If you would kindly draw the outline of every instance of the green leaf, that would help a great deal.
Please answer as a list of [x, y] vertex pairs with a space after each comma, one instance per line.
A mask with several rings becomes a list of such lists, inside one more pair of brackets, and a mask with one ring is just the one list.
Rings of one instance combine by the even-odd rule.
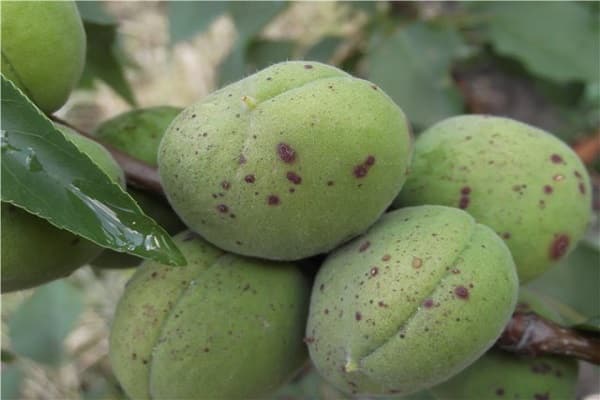
[[249, 2], [241, 1], [234, 1], [228, 2], [228, 10], [235, 23], [236, 29], [238, 33], [240, 42], [247, 44], [256, 35], [262, 30], [265, 25], [269, 22], [287, 6], [286, 2], [278, 0], [278, 1]]
[[105, 24], [88, 21], [83, 21], [87, 39], [86, 63], [82, 79], [80, 86], [89, 87], [91, 82], [96, 78], [101, 80], [111, 87], [112, 89], [131, 105], [136, 106], [136, 101], [134, 95], [125, 77], [123, 68], [116, 53], [117, 25], [113, 24]]
[[246, 47], [237, 42], [229, 54], [221, 64], [219, 70], [219, 85], [222, 86], [236, 81], [243, 78], [247, 73], [245, 59]]
[[594, 316], [600, 314], [600, 292], [597, 287], [600, 280], [600, 253], [592, 248], [585, 245], [579, 245], [566, 259], [553, 267], [542, 276], [527, 285], [529, 287], [566, 304], [585, 316]]
[[327, 64], [343, 41], [343, 39], [339, 37], [327, 36], [329, 37], [325, 37], [309, 49], [305, 56], [306, 60], [323, 62]]
[[184, 265], [185, 260], [166, 232], [151, 219], [144, 214], [132, 198], [128, 195], [95, 164], [61, 133], [54, 126], [13, 84], [2, 75], [1, 120], [0, 142], [1, 154], [1, 198], [47, 220], [54, 225], [68, 230], [102, 246], [144, 257], [168, 264]]
[[293, 41], [258, 40], [251, 43], [247, 56], [248, 62], [254, 70], [262, 69], [278, 62], [285, 61], [293, 59], [293, 55], [295, 44]]
[[167, 11], [171, 43], [175, 43], [179, 41], [186, 40], [207, 29], [214, 20], [225, 12], [227, 8], [227, 1], [204, 1], [200, 2], [190, 1], [169, 1], [167, 4]]
[[82, 1], [80, 0], [76, 2], [77, 7], [82, 19], [88, 21], [105, 24], [110, 24], [115, 23], [115, 18], [107, 13], [104, 6], [105, 2], [95, 1]]
[[463, 112], [463, 101], [450, 76], [451, 62], [466, 52], [466, 46], [456, 31], [450, 28], [436, 28], [417, 21], [397, 31], [371, 50], [369, 73], [369, 79], [376, 83], [401, 107], [413, 124], [421, 128], [427, 127], [440, 120]]
[[2, 366], [0, 389], [1, 387], [1, 396], [2, 400], [17, 399], [21, 399], [21, 385], [24, 378], [24, 374], [21, 368], [18, 364], [12, 364], [14, 365]]
[[596, 315], [596, 316], [590, 318], [584, 322], [573, 326], [574, 329], [595, 333], [600, 333], [600, 315]]
[[16, 358], [15, 354], [10, 351], [5, 349], [1, 349], [1, 362], [4, 363], [11, 363], [15, 361], [17, 359]]
[[59, 365], [64, 359], [63, 342], [74, 326], [84, 307], [82, 293], [64, 281], [60, 280], [39, 287], [32, 296], [19, 306], [11, 316], [8, 322], [9, 334], [13, 350], [17, 353], [41, 363], [53, 365]]
[[598, 39], [600, 34], [598, 13], [594, 12], [575, 2], [551, 2], [542, 4], [533, 2], [486, 2], [477, 5], [489, 18], [486, 25], [489, 40], [499, 53], [505, 54], [516, 58], [523, 62], [531, 72], [559, 81], [577, 80], [590, 81], [597, 80], [600, 69], [600, 48]]
[[264, 27], [271, 20], [286, 7], [287, 3], [281, 1], [259, 2], [253, 2], [234, 1], [226, 3], [229, 15], [233, 18], [236, 28], [238, 36], [232, 50], [226, 59], [222, 62], [219, 73], [219, 83], [221, 86], [238, 80], [244, 77], [249, 71], [246, 58], [249, 46], [256, 36]]

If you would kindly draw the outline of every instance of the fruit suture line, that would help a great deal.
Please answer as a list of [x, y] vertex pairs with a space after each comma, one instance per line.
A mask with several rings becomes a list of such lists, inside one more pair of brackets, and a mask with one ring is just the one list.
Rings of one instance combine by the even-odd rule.
[[[525, 354], [538, 356], [547, 355], [561, 355], [573, 357], [600, 365], [600, 344], [599, 340], [577, 330], [565, 328], [547, 320], [533, 312], [515, 312], [497, 342], [495, 346], [510, 353]], [[127, 180], [127, 184], [149, 192], [165, 195], [156, 169], [144, 162], [128, 155], [109, 145], [102, 143], [111, 153], [123, 169]], [[53, 115], [49, 117], [54, 121], [67, 126], [86, 137], [96, 140], [96, 138], [56, 116]], [[249, 183], [254, 183], [254, 176], [249, 175], [244, 179]], [[360, 248], [364, 251], [369, 247], [370, 243], [365, 241]]]

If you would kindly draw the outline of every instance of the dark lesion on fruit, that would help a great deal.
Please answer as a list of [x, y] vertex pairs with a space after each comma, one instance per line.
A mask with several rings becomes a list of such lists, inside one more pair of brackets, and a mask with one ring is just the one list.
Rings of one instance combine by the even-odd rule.
[[551, 260], [557, 260], [564, 256], [569, 248], [570, 240], [569, 236], [564, 234], [556, 234], [550, 246], [549, 253]]

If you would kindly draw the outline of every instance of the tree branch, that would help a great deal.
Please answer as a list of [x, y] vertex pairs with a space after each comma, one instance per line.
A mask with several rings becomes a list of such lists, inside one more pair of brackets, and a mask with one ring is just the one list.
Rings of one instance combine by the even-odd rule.
[[120, 166], [124, 171], [128, 185], [163, 196], [165, 196], [160, 180], [157, 169], [140, 160], [129, 155], [110, 145], [99, 140], [88, 133], [83, 131], [58, 117], [51, 115], [50, 117], [53, 121], [66, 126], [72, 129], [82, 135], [103, 145], [112, 155]]
[[517, 311], [513, 315], [496, 344], [500, 349], [519, 354], [532, 356], [549, 355], [557, 355], [573, 357], [596, 364], [600, 364], [600, 337], [585, 332], [563, 327], [532, 312], [523, 312]]

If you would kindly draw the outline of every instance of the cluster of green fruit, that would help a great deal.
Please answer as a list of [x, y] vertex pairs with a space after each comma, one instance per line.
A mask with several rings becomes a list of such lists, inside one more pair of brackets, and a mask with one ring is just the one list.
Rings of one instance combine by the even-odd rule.
[[[546, 132], [510, 119], [477, 115], [461, 116], [442, 121], [422, 133], [414, 144], [407, 117], [378, 86], [316, 61], [279, 63], [221, 89], [184, 110], [161, 108], [133, 111], [103, 124], [96, 132], [97, 137], [158, 168], [170, 206], [143, 193], [130, 191], [145, 211], [175, 234], [174, 240], [188, 261], [188, 267], [170, 267], [147, 260], [137, 269], [117, 307], [110, 340], [111, 364], [120, 383], [131, 398], [259, 398], [274, 392], [310, 358], [318, 373], [342, 392], [352, 395], [401, 396], [431, 388], [437, 398], [508, 396], [572, 396], [576, 363], [555, 359], [524, 359], [490, 350], [518, 303], [519, 285], [538, 276], [571, 251], [582, 236], [590, 216], [591, 191], [587, 171], [570, 148]], [[95, 259], [103, 249], [4, 202], [2, 206], [2, 290], [18, 290], [58, 278]], [[15, 55], [32, 39], [28, 38], [2, 53], [3, 70], [43, 111], [52, 111], [65, 100], [60, 89], [47, 101], [53, 91], [31, 77], [41, 74], [23, 68]], [[124, 184], [122, 171], [103, 147], [62, 127], [61, 131], [115, 180]], [[134, 266], [142, 260], [106, 251], [93, 264], [107, 266]], [[16, 17], [3, 21], [3, 34], [27, 7], [5, 2], [3, 16], [12, 11]], [[69, 12], [78, 33], [82, 22], [71, 3], [47, 3]], [[71, 89], [80, 68], [63, 81]], [[534, 299], [525, 302], [544, 314]], [[327, 254], [325, 261], [310, 257]], [[310, 277], [315, 263], [319, 272]]]

